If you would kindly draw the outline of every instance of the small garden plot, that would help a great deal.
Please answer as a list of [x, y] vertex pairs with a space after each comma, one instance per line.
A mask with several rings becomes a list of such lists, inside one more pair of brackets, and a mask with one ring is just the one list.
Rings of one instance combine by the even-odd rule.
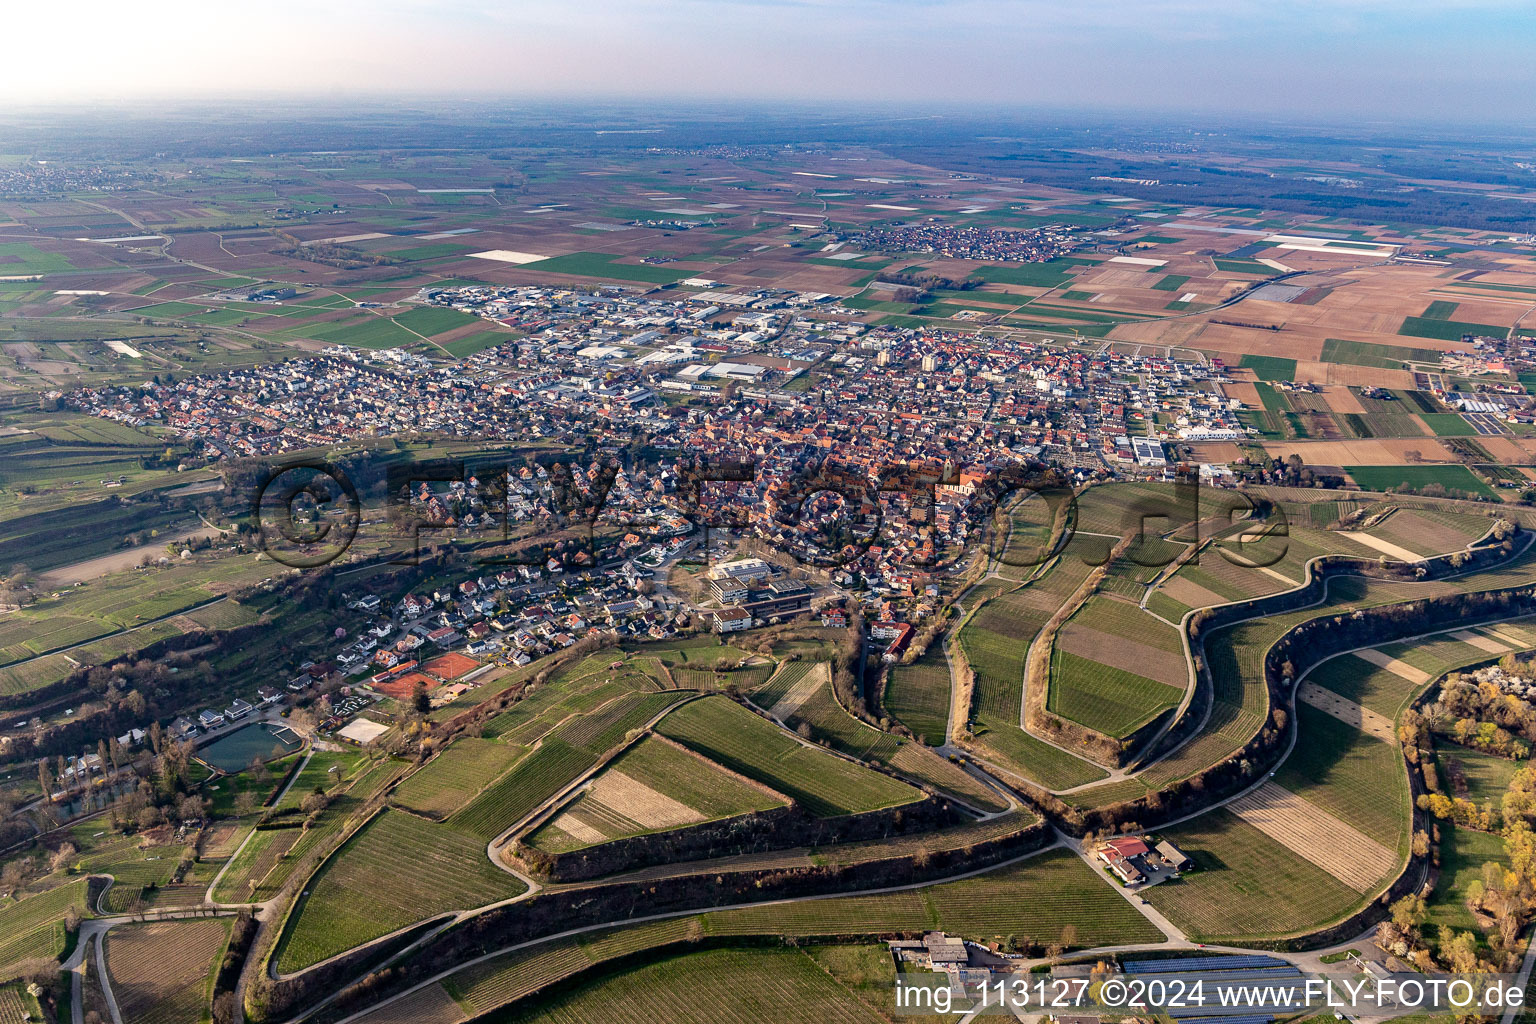
[[909, 803], [921, 798], [921, 793], [904, 784], [806, 745], [726, 698], [711, 695], [681, 707], [661, 722], [657, 730], [722, 764], [791, 797], [816, 816], [829, 817]]
[[114, 996], [126, 1024], [179, 1024], [205, 1019], [212, 996], [213, 976], [229, 937], [229, 919], [204, 919], [119, 926], [106, 935], [107, 970]]
[[529, 836], [529, 845], [549, 853], [561, 853], [614, 840], [784, 806], [785, 798], [719, 767], [706, 759], [658, 737], [649, 737], [613, 761], [581, 794], [552, 819]]
[[317, 872], [283, 937], [277, 959], [279, 971], [294, 971], [415, 922], [450, 910], [471, 908], [518, 895], [527, 888], [517, 878], [489, 862], [484, 839], [392, 808], [381, 813], [349, 840]]

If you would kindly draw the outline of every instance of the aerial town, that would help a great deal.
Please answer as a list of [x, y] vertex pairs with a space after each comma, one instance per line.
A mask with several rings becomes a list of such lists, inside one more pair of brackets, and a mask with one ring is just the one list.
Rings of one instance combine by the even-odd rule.
[[[0, 1024], [468, 1024], [472, 1021], [890, 1021], [1005, 1014], [1028, 1021], [1277, 1024], [1398, 1017], [1519, 1024], [1508, 1004], [1392, 1001], [1380, 1013], [1310, 995], [1371, 979], [1476, 979], [1479, 996], [1536, 995], [1536, 321], [1536, 243], [1523, 220], [1536, 151], [1508, 140], [1286, 130], [865, 117], [835, 126], [792, 111], [732, 123], [695, 111], [672, 121], [472, 104], [370, 114], [327, 111], [73, 120], [63, 137], [21, 114], [0, 157]], [[1164, 1001], [1173, 984], [1267, 989], [1194, 1008]]]

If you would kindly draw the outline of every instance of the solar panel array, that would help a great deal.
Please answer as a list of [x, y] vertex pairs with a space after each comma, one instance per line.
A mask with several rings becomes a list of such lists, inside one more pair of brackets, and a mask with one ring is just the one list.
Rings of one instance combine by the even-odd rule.
[[[1227, 981], [1251, 977], [1260, 982], [1300, 977], [1302, 973], [1287, 961], [1265, 955], [1216, 955], [1212, 956], [1125, 961], [1122, 966], [1128, 975], [1165, 974], [1179, 974], [1192, 982], [1196, 977]], [[1256, 1011], [1264, 1008], [1253, 1007], [1235, 1008], [1212, 1006], [1201, 1008], [1180, 1008], [1181, 1016], [1173, 1016], [1174, 1024], [1272, 1024], [1275, 1015]], [[1292, 1007], [1276, 1006], [1275, 1011], [1282, 1013], [1296, 1012]]]
[[1124, 961], [1123, 968], [1129, 974], [1182, 972], [1212, 970], [1231, 970], [1291, 966], [1287, 961], [1264, 955], [1219, 955], [1215, 956]]

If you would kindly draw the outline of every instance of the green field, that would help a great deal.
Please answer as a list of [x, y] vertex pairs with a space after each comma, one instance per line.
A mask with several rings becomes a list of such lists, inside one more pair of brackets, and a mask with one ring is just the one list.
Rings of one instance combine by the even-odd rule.
[[1387, 345], [1330, 338], [1325, 340], [1320, 356], [1320, 361], [1344, 364], [1391, 369], [1399, 369], [1404, 361], [1439, 363], [1442, 355], [1439, 350], [1403, 346]]
[[464, 358], [489, 348], [510, 342], [522, 336], [517, 334], [495, 331], [483, 331], [457, 339], [451, 342], [439, 343], [442, 348], [457, 358]]
[[555, 273], [590, 278], [597, 278], [655, 284], [667, 284], [696, 275], [699, 271], [676, 268], [671, 265], [623, 264], [615, 262], [620, 258], [610, 254], [594, 252], [576, 252], [543, 260], [528, 265], [528, 269], [543, 273]]
[[1440, 874], [1432, 893], [1426, 902], [1426, 932], [1433, 935], [1438, 928], [1451, 928], [1457, 931], [1472, 931], [1475, 935], [1481, 930], [1466, 901], [1474, 881], [1481, 885], [1484, 865], [1491, 862], [1508, 867], [1502, 840], [1499, 836], [1441, 822], [1441, 839], [1438, 845]]
[[1463, 335], [1469, 334], [1504, 338], [1509, 334], [1509, 328], [1502, 326], [1431, 318], [1420, 316], [1406, 316], [1397, 333], [1402, 336], [1427, 338], [1450, 341], [1460, 341]]
[[386, 251], [382, 254], [393, 260], [412, 262], [444, 258], [461, 255], [470, 251], [472, 247], [460, 244], [446, 243], [439, 243]]
[[441, 334], [472, 324], [483, 322], [481, 318], [449, 308], [433, 306], [420, 306], [393, 317], [395, 323], [413, 332], [430, 337]]
[[388, 319], [370, 314], [365, 314], [311, 328], [292, 328], [286, 333], [312, 338], [334, 344], [375, 349], [406, 347], [419, 343], [421, 339]]
[[1056, 260], [1044, 263], [1033, 263], [1002, 265], [988, 265], [978, 268], [976, 274], [987, 282], [992, 283], [1052, 289], [1071, 280], [1070, 276]]
[[1215, 258], [1213, 261], [1217, 270], [1231, 273], [1248, 274], [1268, 277], [1277, 276], [1281, 272], [1256, 260], [1238, 258], [1234, 259]]
[[73, 269], [74, 265], [67, 257], [61, 254], [45, 252], [26, 242], [0, 242], [0, 276], [22, 276], [46, 274]]
[[1240, 365], [1253, 370], [1258, 379], [1264, 381], [1292, 381], [1296, 379], [1296, 359], [1249, 354], [1242, 357]]
[[320, 868], [289, 922], [277, 956], [279, 971], [293, 971], [425, 918], [454, 909], [466, 909], [519, 895], [527, 889], [516, 877], [490, 863], [483, 839], [394, 809], [384, 811], [350, 839]]
[[1434, 300], [1421, 315], [1423, 319], [1448, 320], [1454, 316], [1459, 304], [1456, 302], [1444, 300]]
[[819, 817], [829, 817], [903, 804], [918, 799], [921, 794], [902, 783], [800, 743], [788, 734], [724, 697], [712, 696], [684, 705], [660, 723], [658, 731], [739, 772], [795, 799], [807, 811]]
[[1244, 941], [1314, 929], [1346, 914], [1362, 901], [1361, 895], [1227, 811], [1219, 809], [1165, 831], [1164, 836], [1195, 861], [1199, 869], [1173, 882], [1165, 882], [1145, 891], [1145, 898], [1197, 942]]
[[1451, 781], [1450, 762], [1455, 761], [1467, 783], [1467, 797], [1480, 807], [1488, 801], [1498, 807], [1520, 763], [1510, 759], [1482, 753], [1437, 738], [1437, 759], [1442, 788], [1450, 795], [1460, 795], [1454, 791]]
[[1393, 488], [1405, 488], [1417, 490], [1436, 484], [1444, 487], [1448, 491], [1496, 499], [1496, 493], [1467, 467], [1460, 465], [1413, 465], [1409, 466], [1345, 466], [1345, 470], [1362, 489], [1374, 491], [1383, 491]]
[[1477, 432], [1467, 420], [1457, 413], [1422, 413], [1418, 415], [1436, 436], [1474, 436]]
[[1179, 291], [1191, 279], [1185, 275], [1165, 275], [1151, 286], [1153, 290], [1166, 291]]

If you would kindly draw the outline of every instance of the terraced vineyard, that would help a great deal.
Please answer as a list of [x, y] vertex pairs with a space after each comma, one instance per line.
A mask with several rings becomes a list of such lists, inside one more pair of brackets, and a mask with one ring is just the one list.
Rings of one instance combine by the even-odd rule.
[[528, 836], [528, 844], [549, 853], [561, 853], [617, 839], [725, 818], [785, 805], [786, 800], [735, 776], [703, 758], [653, 735], [630, 748], [608, 765], [578, 797]]
[[87, 913], [86, 902], [87, 880], [80, 879], [0, 907], [0, 980], [9, 980], [18, 966], [30, 960], [56, 959], [66, 942], [63, 920], [70, 907], [83, 916]]
[[937, 746], [945, 742], [950, 708], [951, 688], [950, 670], [943, 651], [943, 641], [941, 637], [932, 643], [920, 658], [910, 665], [892, 667], [884, 693], [884, 707], [895, 719], [928, 744]]
[[1176, 882], [1159, 884], [1146, 891], [1145, 898], [1196, 941], [1210, 942], [1275, 937], [1313, 929], [1345, 916], [1365, 901], [1362, 895], [1225, 810], [1215, 810], [1163, 833], [1199, 867]]
[[203, 1019], [203, 1008], [211, 1001], [214, 971], [223, 953], [230, 931], [229, 919], [203, 919], [115, 927], [106, 937], [107, 969], [113, 993], [126, 1024], [179, 1024]]
[[1378, 740], [1310, 705], [1302, 704], [1297, 707], [1299, 735], [1304, 736], [1276, 774], [1275, 782], [1342, 819], [1388, 848], [1407, 852], [1409, 809], [1408, 785], [1397, 746]]
[[457, 810], [510, 767], [525, 752], [520, 748], [497, 741], [465, 737], [451, 744], [420, 770], [405, 779], [392, 794], [393, 803], [432, 817], [445, 817]]
[[420, 920], [452, 909], [465, 909], [516, 896], [527, 890], [521, 881], [489, 862], [484, 840], [447, 825], [436, 824], [398, 809], [388, 809], [377, 816], [333, 854], [309, 884], [309, 896], [302, 900], [283, 937], [277, 961], [280, 971], [293, 971]]
[[958, 633], [957, 641], [975, 675], [971, 726], [979, 752], [988, 760], [1051, 788], [1066, 788], [1094, 781], [1108, 774], [1102, 769], [1029, 734], [1021, 728], [1024, 671], [1029, 645], [1061, 603], [1086, 579], [1090, 568], [1082, 559], [1094, 545], [1088, 540], [1076, 539], [1037, 579], [1014, 591], [997, 595], [975, 609]]
[[641, 968], [628, 977], [594, 981], [546, 1002], [540, 1002], [505, 1018], [508, 1022], [545, 1021], [555, 1024], [641, 1024], [659, 1019], [684, 1024], [712, 1024], [717, 1021], [771, 1019], [792, 1024], [811, 1024], [831, 1019], [857, 1024], [880, 1024], [885, 1018], [842, 986], [799, 950], [774, 949], [754, 951], [722, 949], [686, 954]]
[[959, 881], [879, 895], [852, 895], [820, 900], [712, 912], [704, 915], [706, 932], [713, 935], [783, 934], [790, 935], [876, 934], [937, 928], [980, 940], [1012, 934], [1046, 943], [1059, 939], [1063, 923], [1075, 924], [1080, 946], [1159, 940], [1162, 934], [1074, 854], [1060, 849], [1047, 851], [1002, 868]]
[[816, 662], [806, 661], [784, 662], [772, 676], [752, 692], [751, 699], [754, 704], [766, 710], [770, 710], [815, 667]]
[[1115, 667], [1059, 650], [1053, 654], [1048, 710], [1109, 736], [1123, 737], [1145, 724], [1161, 712], [1177, 705], [1183, 694], [1182, 689]]
[[448, 819], [449, 825], [487, 842], [526, 816], [540, 804], [598, 762], [596, 756], [556, 738], [549, 738], [522, 758], [514, 766]]
[[660, 723], [657, 730], [717, 761], [795, 799], [813, 815], [828, 817], [902, 804], [918, 799], [919, 793], [900, 782], [797, 742], [794, 738], [723, 697], [706, 697], [679, 708]]

